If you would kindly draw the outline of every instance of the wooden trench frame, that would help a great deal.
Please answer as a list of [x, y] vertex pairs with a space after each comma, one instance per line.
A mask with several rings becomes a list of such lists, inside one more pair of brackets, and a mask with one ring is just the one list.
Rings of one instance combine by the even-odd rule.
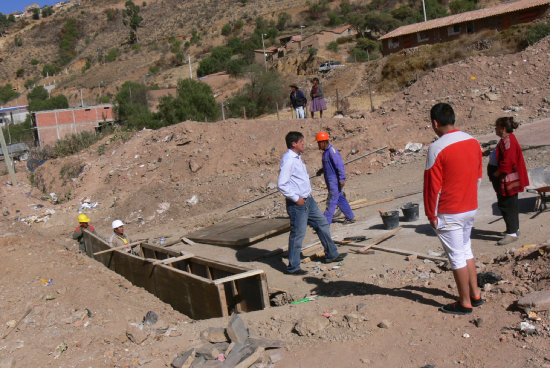
[[110, 249], [108, 243], [96, 235], [85, 230], [83, 233], [87, 255], [102, 263], [110, 269], [124, 277], [136, 286], [143, 288], [182, 313], [194, 319], [202, 319], [228, 316], [232, 313], [246, 312], [264, 309], [270, 307], [266, 274], [263, 270], [255, 270], [214, 260], [159, 247], [145, 243], [140, 244], [144, 257], [131, 254], [120, 250], [94, 255], [94, 253]]

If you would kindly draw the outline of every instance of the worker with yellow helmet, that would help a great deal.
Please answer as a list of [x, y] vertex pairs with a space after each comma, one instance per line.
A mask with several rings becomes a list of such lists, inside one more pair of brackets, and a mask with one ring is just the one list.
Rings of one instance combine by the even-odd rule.
[[79, 249], [82, 253], [86, 253], [86, 248], [83, 235], [83, 230], [85, 229], [93, 233], [95, 233], [95, 229], [93, 226], [89, 225], [90, 219], [84, 214], [80, 214], [78, 217], [79, 226], [76, 228], [72, 235], [72, 238], [79, 241]]

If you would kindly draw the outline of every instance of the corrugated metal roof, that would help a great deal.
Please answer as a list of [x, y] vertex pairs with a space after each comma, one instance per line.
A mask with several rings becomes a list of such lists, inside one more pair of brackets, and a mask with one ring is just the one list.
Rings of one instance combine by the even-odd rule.
[[489, 8], [480, 9], [431, 20], [425, 22], [412, 24], [400, 27], [379, 38], [379, 40], [420, 32], [432, 29], [445, 27], [457, 24], [471, 21], [520, 10], [550, 4], [550, 0], [519, 0], [521, 1], [508, 2]]

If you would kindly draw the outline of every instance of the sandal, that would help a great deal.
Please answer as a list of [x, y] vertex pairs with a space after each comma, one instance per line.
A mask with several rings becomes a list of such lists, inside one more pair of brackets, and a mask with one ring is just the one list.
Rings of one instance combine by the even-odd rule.
[[471, 314], [473, 309], [472, 307], [466, 307], [462, 306], [459, 302], [455, 302], [455, 303], [448, 304], [440, 307], [439, 310], [444, 313], [462, 315]]
[[484, 304], [485, 300], [481, 298], [481, 293], [480, 295], [476, 300], [476, 298], [471, 296], [470, 298], [472, 307], [478, 307]]

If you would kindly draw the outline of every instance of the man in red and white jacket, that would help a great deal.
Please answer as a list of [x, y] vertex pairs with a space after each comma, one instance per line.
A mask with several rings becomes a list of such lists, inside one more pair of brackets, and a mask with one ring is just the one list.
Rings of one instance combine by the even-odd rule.
[[431, 108], [430, 117], [433, 129], [439, 137], [429, 148], [424, 178], [424, 199], [425, 213], [438, 236], [449, 259], [458, 290], [459, 296], [458, 302], [443, 306], [439, 309], [444, 313], [461, 314], [472, 314], [472, 306], [480, 306], [483, 302], [477, 280], [475, 261], [471, 248], [470, 235], [478, 205], [477, 196], [479, 184], [482, 176], [482, 153], [478, 141], [468, 134], [454, 128], [455, 115], [451, 105], [444, 103], [438, 103]]

